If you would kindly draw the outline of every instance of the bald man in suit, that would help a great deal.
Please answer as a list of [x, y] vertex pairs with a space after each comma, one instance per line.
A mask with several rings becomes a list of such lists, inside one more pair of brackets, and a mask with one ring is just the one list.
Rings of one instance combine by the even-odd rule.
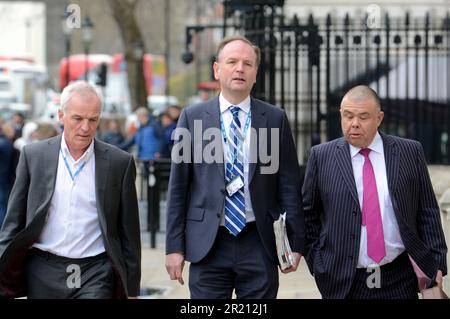
[[307, 262], [323, 298], [391, 298], [414, 299], [418, 297], [418, 283], [414, 267], [424, 272], [432, 280], [442, 287], [442, 276], [447, 272], [446, 259], [447, 249], [441, 224], [439, 209], [430, 180], [421, 143], [377, 132], [384, 116], [377, 94], [368, 86], [357, 86], [349, 91], [343, 98], [340, 109], [342, 130], [344, 137], [313, 147], [309, 156], [303, 188], [303, 203], [307, 233]]

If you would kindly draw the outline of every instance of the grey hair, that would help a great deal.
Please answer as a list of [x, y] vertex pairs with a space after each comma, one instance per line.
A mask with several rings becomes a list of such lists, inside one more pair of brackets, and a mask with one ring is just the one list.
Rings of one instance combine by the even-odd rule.
[[64, 88], [61, 94], [60, 99], [60, 104], [61, 108], [65, 113], [67, 110], [67, 106], [69, 101], [75, 93], [85, 94], [86, 93], [91, 93], [96, 95], [100, 103], [101, 111], [103, 108], [103, 97], [101, 92], [92, 84], [88, 82], [84, 81], [77, 81], [70, 84]]

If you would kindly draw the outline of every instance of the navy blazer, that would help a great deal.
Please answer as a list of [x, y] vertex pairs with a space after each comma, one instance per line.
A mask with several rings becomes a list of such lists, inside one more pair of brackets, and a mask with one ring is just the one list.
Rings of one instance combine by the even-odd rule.
[[[360, 245], [361, 223], [361, 214], [348, 144], [344, 138], [341, 138], [313, 147], [308, 161], [303, 189], [303, 206], [306, 220], [307, 252], [306, 258], [310, 271], [314, 275], [318, 288], [324, 298], [344, 298], [350, 290], [357, 266]], [[407, 252], [430, 278], [434, 277], [439, 268], [446, 274], [446, 257], [447, 249], [440, 219], [440, 212], [429, 176], [422, 146], [419, 142], [379, 133], [383, 141], [389, 191], [401, 237]]]
[[[251, 98], [251, 125], [258, 133], [258, 148], [266, 143], [271, 154], [271, 128], [278, 128], [280, 133], [278, 139], [280, 166], [275, 174], [261, 174], [260, 169], [263, 165], [258, 154], [257, 163], [249, 164], [249, 188], [257, 229], [265, 250], [274, 263], [278, 263], [273, 228], [273, 221], [278, 218], [281, 212], [286, 211], [288, 236], [294, 252], [304, 253], [305, 243], [304, 217], [301, 207], [301, 196], [300, 173], [297, 155], [290, 127], [284, 111], [262, 101]], [[167, 210], [166, 253], [182, 253], [188, 261], [196, 263], [204, 258], [213, 246], [219, 227], [225, 199], [225, 180], [223, 159], [219, 162], [206, 163], [203, 159], [200, 163], [193, 163], [195, 152], [201, 152], [210, 141], [195, 142], [193, 138], [188, 145], [192, 163], [179, 163], [172, 162]], [[182, 112], [178, 124], [178, 128], [187, 128], [192, 134], [195, 121], [202, 121], [202, 134], [209, 128], [220, 128], [220, 115], [219, 100], [217, 96], [212, 100], [185, 108]], [[266, 137], [260, 134], [259, 128], [268, 128]], [[220, 147], [224, 148], [220, 139]], [[174, 145], [174, 152], [178, 148]]]

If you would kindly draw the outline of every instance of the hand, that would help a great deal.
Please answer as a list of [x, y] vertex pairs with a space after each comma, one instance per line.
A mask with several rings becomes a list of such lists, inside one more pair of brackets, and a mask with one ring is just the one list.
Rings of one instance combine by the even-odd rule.
[[443, 289], [443, 275], [441, 270], [438, 270], [435, 281], [436, 281], [437, 285], [442, 289]]
[[292, 254], [294, 258], [294, 262], [292, 266], [284, 270], [281, 270], [282, 273], [286, 274], [291, 272], [295, 272], [297, 269], [301, 259], [302, 255], [300, 253], [294, 252]]
[[178, 282], [182, 285], [184, 285], [184, 281], [182, 277], [182, 275], [184, 264], [184, 257], [182, 254], [178, 253], [173, 253], [166, 255], [166, 261], [165, 263], [166, 269], [169, 275], [171, 280], [178, 280]]
[[138, 297], [136, 296], [129, 296], [126, 298], [131, 299], [138, 299]]

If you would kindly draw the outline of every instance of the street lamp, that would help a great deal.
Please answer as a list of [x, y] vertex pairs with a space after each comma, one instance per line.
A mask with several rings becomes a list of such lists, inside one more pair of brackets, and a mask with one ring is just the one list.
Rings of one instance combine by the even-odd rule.
[[141, 85], [141, 78], [142, 64], [141, 64], [143, 57], [144, 52], [143, 46], [141, 41], [138, 41], [134, 43], [134, 48], [133, 46], [134, 52], [134, 56], [136, 64], [136, 101], [137, 107], [138, 107], [142, 106], [141, 101], [140, 87]]
[[84, 20], [82, 25], [83, 35], [84, 50], [85, 56], [85, 80], [88, 81], [89, 65], [89, 50], [92, 39], [92, 30], [94, 26], [89, 16], [86, 16]]
[[67, 24], [69, 16], [70, 18], [70, 14], [68, 11], [64, 11], [64, 14], [61, 16], [62, 28], [65, 39], [65, 49], [66, 67], [65, 82], [65, 86], [69, 85], [70, 79], [70, 61], [69, 57], [71, 48], [70, 47], [71, 44], [70, 41], [72, 30], [72, 28]]

